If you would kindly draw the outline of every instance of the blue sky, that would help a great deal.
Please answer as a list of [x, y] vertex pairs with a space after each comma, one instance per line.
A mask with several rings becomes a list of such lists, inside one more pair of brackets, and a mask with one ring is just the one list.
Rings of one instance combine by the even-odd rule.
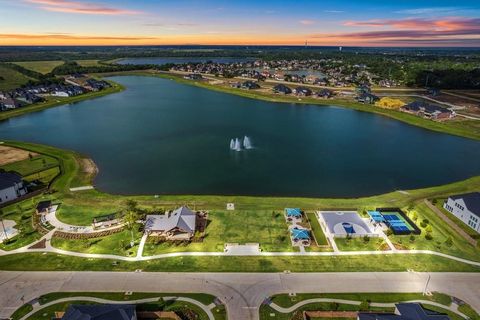
[[420, 46], [480, 46], [480, 4], [475, 1], [331, 1], [267, 1], [157, 0], [136, 1], [126, 0], [0, 0], [0, 43], [6, 45], [23, 44], [40, 45], [63, 44], [266, 44], [280, 44], [301, 45], [307, 40], [311, 45]]

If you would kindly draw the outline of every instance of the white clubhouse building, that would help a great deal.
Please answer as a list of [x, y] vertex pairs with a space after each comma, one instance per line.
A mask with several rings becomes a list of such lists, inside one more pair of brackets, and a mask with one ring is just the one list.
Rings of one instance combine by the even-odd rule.
[[480, 233], [480, 192], [474, 192], [472, 193], [450, 196], [444, 204], [445, 209], [450, 212], [471, 228]]

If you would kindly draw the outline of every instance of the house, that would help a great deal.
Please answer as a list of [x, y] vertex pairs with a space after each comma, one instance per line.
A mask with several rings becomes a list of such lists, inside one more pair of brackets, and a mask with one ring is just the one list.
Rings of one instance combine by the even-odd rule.
[[169, 239], [189, 239], [193, 237], [195, 233], [197, 215], [186, 206], [182, 206], [174, 211], [160, 215], [147, 215], [145, 225], [145, 231], [150, 235], [163, 236]]
[[[70, 305], [64, 314], [57, 313], [56, 319], [67, 320], [137, 320], [136, 308], [135, 305], [125, 304], [98, 304], [96, 305]], [[58, 317], [59, 314], [62, 317]]]
[[14, 172], [5, 172], [0, 171], [0, 205], [7, 202], [12, 201], [26, 194], [27, 190], [23, 183], [22, 177], [18, 174]]
[[480, 192], [474, 192], [470, 193], [450, 196], [446, 201], [443, 206], [446, 210], [450, 212], [471, 228], [480, 233]]
[[396, 305], [395, 314], [381, 313], [359, 312], [356, 320], [450, 320], [450, 316], [436, 312], [425, 309], [418, 303], [398, 303]]
[[201, 74], [193, 73], [191, 74], [186, 75], [182, 78], [189, 80], [202, 80], [203, 78]]
[[252, 81], [248, 80], [241, 84], [241, 88], [244, 89], [250, 90], [255, 89], [259, 89], [260, 87], [257, 82]]
[[328, 89], [322, 89], [316, 93], [316, 96], [320, 98], [324, 98], [327, 99], [332, 97], [334, 92]]
[[294, 94], [300, 96], [308, 96], [312, 95], [312, 91], [308, 88], [300, 86], [296, 88], [293, 91]]
[[37, 204], [36, 209], [36, 213], [39, 214], [46, 214], [48, 213], [50, 209], [52, 204], [50, 200], [45, 200], [47, 201], [41, 201]]
[[292, 91], [288, 86], [281, 84], [279, 84], [273, 87], [273, 89], [274, 93], [287, 94], [291, 94], [292, 92]]
[[444, 119], [448, 119], [453, 118], [456, 114], [451, 110], [447, 108], [427, 103], [426, 102], [418, 100], [406, 105], [401, 108], [402, 111], [425, 117], [426, 118], [438, 120]]
[[21, 107], [21, 105], [18, 101], [11, 97], [8, 96], [4, 99], [0, 100], [0, 104], [2, 105], [2, 109], [8, 110], [9, 109], [15, 109]]
[[356, 100], [359, 102], [363, 103], [372, 104], [379, 100], [379, 97], [370, 93], [362, 93], [356, 97]]

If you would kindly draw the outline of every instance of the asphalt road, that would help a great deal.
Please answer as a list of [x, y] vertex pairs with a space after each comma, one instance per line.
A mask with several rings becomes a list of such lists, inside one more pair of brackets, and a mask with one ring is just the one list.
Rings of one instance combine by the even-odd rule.
[[428, 279], [428, 290], [446, 293], [457, 297], [472, 305], [476, 310], [480, 310], [480, 273], [415, 273], [411, 272], [391, 273], [294, 273], [290, 274], [278, 273], [186, 273], [100, 272], [0, 272], [0, 319], [7, 317], [22, 304], [50, 292], [103, 292], [107, 291], [116, 292], [132, 291], [137, 292], [190, 293], [198, 292], [211, 294], [217, 296], [226, 304], [229, 319], [234, 320], [258, 319], [258, 309], [266, 297], [279, 293], [364, 292], [423, 292]]

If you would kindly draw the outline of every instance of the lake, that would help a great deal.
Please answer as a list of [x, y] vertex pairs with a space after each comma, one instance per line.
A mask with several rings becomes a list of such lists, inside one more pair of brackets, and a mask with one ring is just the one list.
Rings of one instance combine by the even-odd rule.
[[[123, 92], [95, 99], [24, 115], [0, 122], [0, 138], [41, 143], [78, 151], [93, 158], [100, 170], [94, 184], [100, 189], [107, 192], [124, 194], [218, 194], [338, 197], [350, 197], [378, 194], [400, 189], [410, 189], [444, 184], [480, 174], [480, 142], [430, 131], [377, 115], [338, 107], [315, 106], [265, 102], [208, 90], [154, 77], [121, 76], [109, 78], [127, 87]], [[247, 135], [253, 148], [236, 151], [230, 149], [231, 139]]]
[[118, 60], [116, 63], [121, 64], [130, 64], [139, 65], [144, 64], [161, 65], [169, 63], [175, 64], [196, 63], [205, 63], [208, 61], [219, 63], [230, 63], [245, 62], [254, 61], [254, 58], [234, 57], [146, 57], [142, 58], [126, 58]]

